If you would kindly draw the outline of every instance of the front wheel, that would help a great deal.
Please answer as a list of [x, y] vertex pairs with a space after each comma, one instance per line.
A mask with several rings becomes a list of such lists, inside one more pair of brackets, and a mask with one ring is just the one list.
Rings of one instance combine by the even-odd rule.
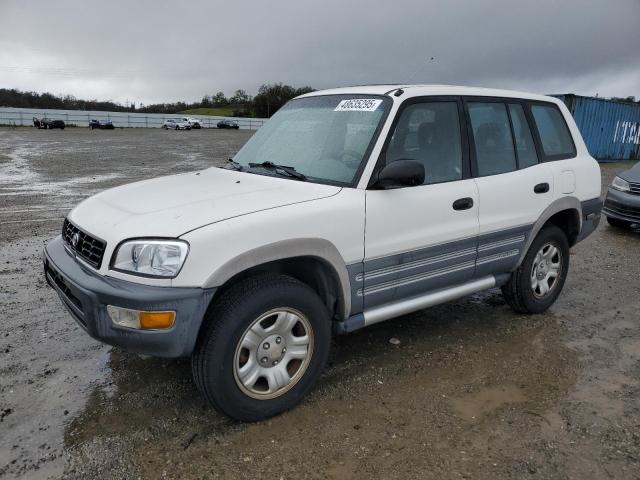
[[547, 310], [556, 300], [560, 294], [566, 279], [569, 267], [569, 244], [565, 234], [558, 226], [550, 225], [542, 229], [532, 243], [522, 263], [512, 274], [508, 282], [501, 288], [506, 301], [514, 310], [520, 313], [541, 313]]
[[224, 292], [206, 318], [192, 358], [192, 370], [196, 384], [210, 403], [217, 409], [235, 419], [246, 421], [257, 421], [277, 414], [296, 406], [313, 386], [325, 366], [330, 348], [331, 326], [329, 313], [317, 294], [308, 286], [291, 277], [280, 275], [264, 275], [244, 280]]
[[630, 222], [607, 216], [607, 222], [613, 227], [623, 229], [629, 229], [631, 226], [631, 222]]

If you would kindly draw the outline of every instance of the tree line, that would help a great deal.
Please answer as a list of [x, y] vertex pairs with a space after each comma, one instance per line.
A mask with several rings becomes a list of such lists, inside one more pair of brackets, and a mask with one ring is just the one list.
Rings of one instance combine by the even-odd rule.
[[310, 86], [298, 88], [280, 83], [262, 85], [255, 96], [249, 95], [245, 90], [237, 89], [232, 96], [227, 97], [221, 90], [213, 95], [204, 95], [200, 101], [191, 103], [184, 102], [162, 103], [146, 105], [133, 103], [126, 105], [111, 101], [89, 100], [78, 99], [71, 95], [55, 95], [47, 92], [43, 93], [22, 91], [15, 89], [0, 88], [0, 106], [20, 108], [60, 109], [69, 110], [93, 110], [123, 112], [133, 112], [173, 114], [187, 110], [199, 108], [214, 108], [225, 107], [230, 108], [234, 116], [245, 117], [253, 116], [258, 117], [270, 117], [289, 100], [299, 95], [314, 91]]

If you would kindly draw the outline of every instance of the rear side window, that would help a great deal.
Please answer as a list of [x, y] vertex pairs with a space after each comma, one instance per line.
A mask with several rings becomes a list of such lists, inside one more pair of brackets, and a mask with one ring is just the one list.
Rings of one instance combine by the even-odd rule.
[[417, 161], [423, 164], [425, 171], [425, 184], [440, 183], [462, 179], [462, 150], [459, 119], [457, 102], [435, 102], [415, 103], [403, 109], [390, 142], [385, 158], [387, 164], [400, 159]]
[[469, 102], [468, 109], [473, 135], [479, 176], [494, 175], [514, 171], [517, 167], [509, 120], [505, 103], [491, 103]]
[[562, 158], [569, 158], [575, 156], [575, 149], [572, 138], [563, 116], [557, 107], [552, 105], [539, 105], [535, 104], [531, 106], [531, 111], [536, 124], [543, 150], [545, 155], [549, 157]]
[[532, 135], [528, 125], [524, 110], [522, 106], [518, 104], [508, 104], [513, 130], [513, 138], [515, 143], [519, 168], [525, 168], [537, 164], [538, 160]]

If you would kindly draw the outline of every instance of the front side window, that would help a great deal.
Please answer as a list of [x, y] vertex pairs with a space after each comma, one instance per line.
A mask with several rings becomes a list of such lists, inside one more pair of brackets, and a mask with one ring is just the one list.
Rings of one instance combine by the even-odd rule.
[[559, 109], [553, 105], [537, 105], [535, 104], [531, 106], [531, 112], [535, 121], [545, 156], [552, 156], [571, 157], [575, 155], [575, 148], [569, 131], [565, 121]]
[[499, 174], [514, 171], [517, 167], [508, 115], [505, 104], [501, 103], [492, 103], [469, 102], [468, 109], [475, 147], [478, 175], [483, 176]]
[[509, 104], [509, 109], [513, 130], [513, 138], [515, 142], [519, 168], [525, 168], [537, 164], [538, 160], [532, 135], [528, 125], [523, 107], [519, 104]]
[[457, 102], [426, 102], [412, 104], [403, 109], [392, 136], [385, 157], [386, 164], [399, 160], [414, 160], [423, 164], [425, 171], [425, 179], [424, 184], [432, 184], [462, 179], [462, 150]]
[[386, 97], [355, 95], [326, 95], [292, 100], [283, 107], [267, 122], [258, 131], [232, 159], [251, 173], [269, 173], [256, 166], [267, 162], [294, 168], [296, 172], [303, 174], [308, 180], [323, 183], [351, 184], [355, 178], [381, 123], [384, 119], [392, 102]]

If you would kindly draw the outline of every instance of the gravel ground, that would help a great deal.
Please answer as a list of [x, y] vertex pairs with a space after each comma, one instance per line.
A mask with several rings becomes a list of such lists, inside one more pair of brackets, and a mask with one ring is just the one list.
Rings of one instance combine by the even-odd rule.
[[[60, 132], [0, 129], [0, 382], [0, 478], [335, 478], [640, 479], [640, 297], [640, 231], [617, 231], [603, 222], [595, 233], [572, 250], [570, 274], [561, 297], [546, 315], [519, 316], [508, 309], [497, 289], [406, 316], [334, 340], [329, 367], [308, 399], [295, 410], [264, 422], [245, 424], [230, 421], [207, 406], [190, 378], [189, 361], [142, 358], [102, 345], [88, 337], [70, 318], [42, 277], [40, 251], [47, 240], [58, 234], [64, 214], [78, 201], [103, 189], [135, 180], [219, 165], [249, 137], [248, 132], [206, 130], [186, 132], [150, 130], [93, 131], [70, 128]], [[626, 166], [622, 164], [603, 165], [603, 186]]]

